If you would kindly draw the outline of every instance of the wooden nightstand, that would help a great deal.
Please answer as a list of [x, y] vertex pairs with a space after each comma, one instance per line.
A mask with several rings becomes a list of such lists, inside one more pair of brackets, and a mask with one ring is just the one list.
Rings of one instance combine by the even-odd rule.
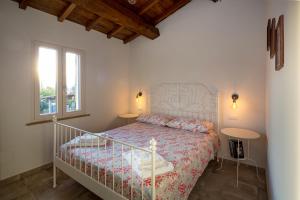
[[129, 124], [130, 120], [133, 119], [137, 118], [139, 115], [139, 114], [128, 113], [126, 114], [120, 114], [119, 117], [123, 119], [126, 119], [127, 120], [127, 124]]
[[[237, 154], [238, 156], [236, 160], [237, 162], [237, 186], [238, 188], [239, 174], [239, 170], [240, 160], [246, 160], [250, 161], [254, 163], [256, 167], [256, 171], [258, 179], [259, 179], [257, 162], [254, 160], [250, 158], [250, 140], [260, 139], [260, 134], [254, 131], [249, 130], [245, 129], [235, 128], [223, 128], [222, 130], [221, 128], [221, 133], [228, 137], [228, 139], [235, 139], [239, 142], [237, 142], [238, 146], [237, 149], [239, 149], [239, 144], [241, 140], [246, 140], [247, 142], [247, 156], [243, 158], [239, 158], [239, 153]], [[221, 165], [219, 169], [222, 169], [223, 165], [224, 156], [222, 156], [222, 158]], [[231, 158], [230, 156], [226, 156], [224, 157]]]

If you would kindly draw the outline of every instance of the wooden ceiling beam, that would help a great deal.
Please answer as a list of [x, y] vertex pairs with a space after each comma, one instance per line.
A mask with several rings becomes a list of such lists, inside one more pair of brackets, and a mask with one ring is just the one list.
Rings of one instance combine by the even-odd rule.
[[[154, 20], [155, 25], [161, 22], [161, 21], [169, 16], [185, 5], [191, 1], [192, 0], [181, 0], [168, 9], [167, 9], [165, 13], [158, 17]], [[139, 13], [140, 15], [146, 12], [157, 3], [160, 2], [155, 0], [151, 2], [143, 7]], [[138, 33], [134, 33], [134, 34], [128, 37], [123, 40], [124, 44], [125, 44], [133, 40], [139, 36], [139, 34]]]
[[19, 8], [24, 9], [24, 11], [27, 7], [29, 0], [20, 0], [19, 3]]
[[116, 27], [110, 31], [107, 35], [107, 39], [108, 37], [109, 39], [113, 36], [117, 34], [119, 32], [124, 29], [124, 26], [118, 26]]
[[158, 0], [155, 0], [151, 1], [147, 1], [149, 2], [145, 4], [141, 10], [140, 12], [139, 10], [139, 15], [141, 15], [145, 13], [150, 9], [156, 4], [160, 1]]
[[141, 35], [137, 33], [133, 33], [133, 34], [129, 36], [123, 40], [123, 43], [126, 44], [132, 41]]
[[154, 24], [158, 24], [159, 23], [172, 14], [182, 7], [186, 5], [188, 3], [192, 1], [190, 0], [180, 0], [171, 7], [166, 10], [165, 11], [162, 15], [158, 16], [154, 21]]
[[[147, 1], [149, 2], [145, 4], [139, 12], [139, 13], [137, 14], [142, 15], [152, 8], [153, 6], [159, 2], [159, 0], [152, 0], [154, 1], [150, 0], [152, 1]], [[108, 33], [107, 36], [109, 39], [113, 36], [119, 32], [124, 29], [124, 26], [119, 26], [115, 28]], [[139, 36], [139, 34], [135, 33], [133, 33], [133, 34], [126, 38], [125, 38], [123, 42], [126, 44], [127, 43], [133, 40]]]
[[134, 32], [138, 33], [152, 39], [159, 37], [159, 30], [152, 25], [147, 23], [143, 18], [136, 14], [132, 11], [124, 7], [120, 4], [115, 1], [109, 0], [96, 0], [98, 1], [92, 0], [67, 0], [68, 2], [73, 3], [95, 14], [122, 26], [127, 27]]
[[58, 21], [63, 22], [71, 13], [75, 8], [77, 6], [73, 3], [70, 3], [70, 4], [63, 12], [58, 18]]
[[86, 27], [86, 30], [89, 31], [93, 29], [102, 19], [102, 17], [99, 17], [89, 23]]

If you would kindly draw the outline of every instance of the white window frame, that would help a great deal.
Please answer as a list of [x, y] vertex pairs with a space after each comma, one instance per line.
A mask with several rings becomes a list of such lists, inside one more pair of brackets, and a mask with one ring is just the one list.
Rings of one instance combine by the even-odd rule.
[[[54, 114], [59, 118], [74, 117], [85, 114], [85, 56], [84, 51], [78, 49], [70, 48], [58, 45], [48, 43], [44, 42], [34, 41], [33, 44], [33, 65], [34, 77], [33, 75], [34, 81], [34, 113], [33, 115], [34, 121], [47, 120], [51, 119]], [[56, 88], [57, 94], [57, 112], [55, 113], [40, 115], [40, 85], [38, 71], [38, 63], [39, 47], [42, 47], [54, 49], [57, 51], [57, 83]], [[80, 80], [80, 110], [71, 112], [66, 112], [66, 89], [65, 91], [66, 85], [66, 67], [65, 56], [66, 52], [71, 52], [80, 55], [80, 74], [79, 72]]]
[[[84, 52], [81, 50], [76, 49], [72, 48], [68, 48], [64, 47], [62, 50], [63, 60], [62, 58], [63, 64], [62, 63], [63, 71], [63, 84], [62, 82], [63, 90], [63, 100], [62, 100], [64, 107], [63, 105], [62, 116], [65, 117], [71, 117], [80, 115], [85, 114], [85, 89], [85, 79], [84, 81], [85, 74], [85, 70], [84, 66], [85, 60], [84, 62], [85, 57]], [[80, 110], [71, 112], [67, 112], [66, 109], [67, 102], [66, 99], [67, 94], [66, 91], [66, 75], [65, 77], [66, 71], [66, 54], [67, 52], [74, 53], [80, 55], [80, 72], [79, 74], [80, 78], [80, 83], [79, 87], [80, 91]]]

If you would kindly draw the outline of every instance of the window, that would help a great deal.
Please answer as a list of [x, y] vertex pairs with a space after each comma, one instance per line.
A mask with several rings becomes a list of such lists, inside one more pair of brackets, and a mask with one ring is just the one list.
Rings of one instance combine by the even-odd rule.
[[65, 101], [66, 99], [66, 112], [72, 112], [79, 111], [80, 109], [80, 55], [70, 52], [66, 52], [65, 55], [66, 84], [66, 96]]
[[35, 93], [34, 104], [35, 114], [34, 116], [35, 120], [51, 119], [52, 115], [56, 115], [59, 117], [67, 117], [79, 115], [84, 113], [84, 79], [84, 68], [83, 61], [84, 59], [82, 51], [43, 43], [36, 42], [34, 43], [35, 73], [35, 84], [34, 95]]

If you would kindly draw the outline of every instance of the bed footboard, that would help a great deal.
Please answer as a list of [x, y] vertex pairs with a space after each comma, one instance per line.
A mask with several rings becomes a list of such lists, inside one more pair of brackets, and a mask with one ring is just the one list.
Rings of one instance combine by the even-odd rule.
[[[54, 134], [53, 151], [53, 187], [56, 188], [56, 167], [68, 175], [103, 199], [137, 199], [133, 191], [134, 186], [133, 153], [136, 150], [151, 154], [151, 184], [150, 199], [155, 200], [156, 198], [155, 179], [156, 141], [152, 138], [149, 149], [139, 147], [120, 141], [116, 140], [105, 135], [100, 135], [83, 130], [58, 122], [56, 116], [53, 116], [53, 130]], [[107, 165], [99, 167], [99, 165], [93, 166], [93, 155], [91, 158], [87, 158], [86, 148], [90, 148], [97, 152], [97, 154], [107, 154], [102, 156], [108, 157], [108, 147], [109, 145], [112, 157], [110, 169], [106, 166]], [[131, 162], [129, 162], [129, 166], [131, 166], [129, 182], [127, 183], [124, 179], [124, 159], [123, 152], [126, 148], [131, 154]], [[141, 176], [140, 193], [138, 199], [149, 199], [145, 193], [144, 178]], [[121, 150], [121, 156], [115, 157], [116, 144]], [[80, 141], [84, 137], [94, 137], [88, 143]], [[121, 183], [118, 189], [115, 188], [115, 181], [117, 180]], [[117, 170], [114, 163], [118, 162], [121, 166]], [[76, 149], [77, 156], [73, 155], [71, 150], [73, 150]], [[127, 185], [127, 189], [130, 188], [125, 195], [125, 182]], [[69, 143], [77, 138], [80, 140], [74, 143]], [[118, 171], [119, 175], [117, 177], [114, 171]], [[108, 182], [108, 177], [111, 177], [110, 184]], [[139, 169], [143, 170], [142, 165]], [[93, 170], [98, 173], [93, 173]]]

